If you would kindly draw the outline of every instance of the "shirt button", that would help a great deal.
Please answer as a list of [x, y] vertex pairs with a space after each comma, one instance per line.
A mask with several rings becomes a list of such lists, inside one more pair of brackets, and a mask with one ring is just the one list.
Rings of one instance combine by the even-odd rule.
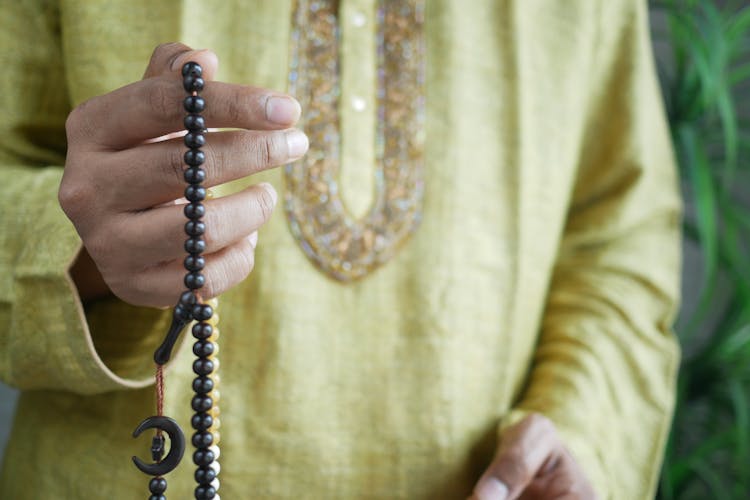
[[358, 11], [353, 13], [351, 18], [352, 24], [356, 27], [362, 27], [366, 24], [367, 20], [367, 19], [364, 13]]
[[359, 96], [356, 96], [352, 97], [351, 102], [352, 108], [356, 111], [360, 112], [365, 110], [367, 105], [365, 99]]

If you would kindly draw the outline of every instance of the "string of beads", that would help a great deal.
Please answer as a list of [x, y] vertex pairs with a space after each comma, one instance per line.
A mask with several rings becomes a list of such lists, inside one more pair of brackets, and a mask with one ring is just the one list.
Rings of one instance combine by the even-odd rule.
[[188, 169], [184, 170], [184, 179], [188, 183], [184, 194], [188, 202], [183, 209], [188, 220], [184, 226], [188, 238], [183, 246], [188, 254], [183, 264], [187, 272], [183, 283], [192, 292], [186, 292], [181, 303], [190, 308], [192, 317], [196, 322], [191, 331], [196, 340], [192, 350], [197, 357], [192, 366], [196, 377], [193, 382], [194, 395], [191, 402], [194, 413], [190, 423], [195, 431], [191, 439], [195, 449], [192, 460], [197, 467], [194, 477], [197, 483], [194, 493], [197, 500], [209, 500], [217, 498], [218, 482], [217, 478], [218, 468], [213, 466], [218, 454], [213, 432], [214, 417], [213, 413], [215, 381], [211, 376], [218, 367], [218, 360], [213, 357], [216, 350], [214, 330], [216, 324], [213, 307], [208, 303], [204, 303], [197, 291], [205, 285], [205, 277], [201, 272], [205, 265], [205, 258], [201, 255], [205, 249], [205, 241], [202, 237], [205, 231], [205, 225], [202, 219], [205, 214], [205, 207], [202, 202], [207, 198], [207, 189], [202, 185], [206, 177], [206, 172], [201, 166], [205, 161], [205, 154], [200, 148], [204, 146], [206, 129], [204, 117], [200, 114], [205, 108], [205, 101], [199, 94], [204, 88], [201, 66], [194, 62], [188, 62], [182, 67], [183, 87], [189, 94], [184, 101], [185, 116], [184, 123], [187, 133], [184, 137], [184, 143], [188, 149], [183, 156]]

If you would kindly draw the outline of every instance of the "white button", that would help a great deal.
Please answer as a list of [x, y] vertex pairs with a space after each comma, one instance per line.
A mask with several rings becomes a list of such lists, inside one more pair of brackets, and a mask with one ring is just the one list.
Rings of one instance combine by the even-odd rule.
[[356, 27], [363, 27], [366, 23], [367, 19], [365, 15], [361, 12], [358, 11], [353, 13], [351, 18], [352, 22], [352, 24]]
[[367, 105], [365, 99], [359, 96], [354, 96], [351, 100], [351, 104], [354, 110], [360, 112], [365, 110]]

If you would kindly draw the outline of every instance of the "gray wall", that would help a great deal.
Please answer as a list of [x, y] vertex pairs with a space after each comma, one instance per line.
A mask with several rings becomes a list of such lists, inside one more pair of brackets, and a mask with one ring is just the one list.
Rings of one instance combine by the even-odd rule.
[[12, 421], [12, 417], [15, 409], [17, 397], [17, 391], [0, 382], [0, 462], [2, 462], [1, 458], [3, 456], [9, 434]]

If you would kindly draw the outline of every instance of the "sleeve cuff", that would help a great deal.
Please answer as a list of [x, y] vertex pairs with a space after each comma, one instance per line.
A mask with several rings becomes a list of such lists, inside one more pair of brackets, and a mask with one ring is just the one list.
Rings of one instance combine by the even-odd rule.
[[168, 326], [169, 311], [132, 307], [114, 298], [101, 301], [84, 310], [76, 288], [69, 274], [69, 268], [81, 249], [81, 239], [56, 202], [50, 199], [49, 194], [56, 193], [61, 169], [51, 168], [35, 174], [35, 188], [26, 191], [23, 196], [24, 206], [11, 208], [16, 221], [10, 223], [9, 233], [16, 237], [14, 261], [9, 267], [12, 278], [2, 297], [2, 305], [9, 317], [3, 343], [5, 362], [0, 372], [8, 383], [22, 389], [58, 389], [84, 394], [92, 394], [127, 388], [132, 389], [141, 388], [152, 383], [154, 370], [151, 354]]

